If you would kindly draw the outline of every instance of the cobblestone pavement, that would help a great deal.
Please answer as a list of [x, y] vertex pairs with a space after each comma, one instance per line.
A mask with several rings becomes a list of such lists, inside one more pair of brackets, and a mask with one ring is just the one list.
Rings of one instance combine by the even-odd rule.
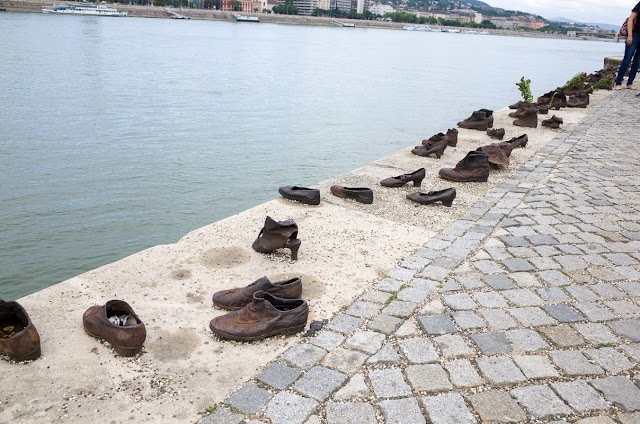
[[320, 333], [293, 347], [222, 403], [214, 413], [202, 419], [201, 423], [271, 422], [276, 423], [427, 423], [520, 422], [640, 423], [640, 163], [637, 137], [640, 129], [634, 92], [618, 91], [589, 110], [585, 121], [563, 132], [514, 174], [514, 179], [495, 188], [464, 217], [388, 273], [389, 277], [377, 282], [341, 314], [334, 317]]

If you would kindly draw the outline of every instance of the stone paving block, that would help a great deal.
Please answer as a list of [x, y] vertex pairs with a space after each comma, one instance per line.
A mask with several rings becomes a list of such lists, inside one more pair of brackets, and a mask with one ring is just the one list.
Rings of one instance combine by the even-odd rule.
[[408, 396], [411, 394], [411, 390], [409, 386], [405, 381], [401, 372], [395, 369], [380, 369], [369, 372], [369, 379], [371, 382], [376, 397], [381, 398], [390, 398], [404, 396]]
[[465, 329], [482, 328], [486, 327], [486, 323], [476, 314], [470, 311], [458, 311], [451, 314], [457, 325], [464, 330]]
[[471, 338], [485, 355], [493, 355], [501, 353], [509, 353], [512, 351], [512, 347], [504, 332], [487, 332], [485, 333], [475, 333], [470, 335]]
[[[511, 257], [524, 258], [529, 258], [536, 257], [538, 256], [536, 252], [532, 249], [528, 247], [511, 247], [506, 250], [513, 256]], [[507, 259], [509, 258], [504, 258]]]
[[548, 353], [555, 364], [566, 374], [570, 376], [593, 375], [603, 374], [605, 372], [599, 366], [592, 363], [580, 352], [576, 351], [564, 351], [556, 350]]
[[471, 297], [466, 293], [458, 293], [460, 294], [444, 295], [444, 303], [452, 309], [455, 310], [476, 310], [477, 306]]
[[591, 384], [599, 391], [603, 393], [605, 399], [614, 404], [619, 405], [627, 411], [635, 411], [640, 410], [640, 389], [633, 384], [633, 382], [626, 377], [620, 376], [612, 376], [614, 377], [609, 377], [591, 380]]
[[544, 270], [546, 271], [541, 271], [537, 273], [538, 277], [551, 286], [560, 287], [571, 285], [573, 282], [571, 279], [561, 272], [556, 270]]
[[268, 418], [275, 424], [301, 424], [311, 415], [318, 405], [315, 400], [286, 392], [278, 392], [267, 405], [265, 415]]
[[397, 296], [399, 300], [416, 303], [420, 303], [430, 294], [426, 291], [411, 287], [408, 287], [398, 292]]
[[636, 305], [628, 300], [607, 300], [603, 302], [606, 306], [613, 310], [613, 312], [619, 316], [624, 319], [635, 318], [640, 318], [640, 306]]
[[[417, 400], [411, 397], [411, 398], [398, 399], [394, 400], [382, 400], [379, 404], [383, 414], [386, 424], [403, 424], [408, 423], [423, 424], [426, 422], [419, 407]], [[357, 423], [356, 420], [353, 424]]]
[[462, 290], [462, 286], [455, 281], [455, 280], [450, 279], [443, 283], [439, 291], [440, 293], [444, 293], [458, 291]]
[[393, 279], [401, 281], [406, 282], [410, 281], [414, 276], [415, 272], [414, 270], [401, 267], [396, 267], [388, 271], [388, 275]]
[[640, 343], [634, 343], [636, 344], [624, 345], [618, 347], [629, 357], [632, 358], [635, 362], [640, 362]]
[[378, 351], [386, 339], [385, 335], [372, 331], [368, 331], [359, 331], [353, 334], [353, 336], [347, 339], [344, 344], [347, 347], [353, 348], [369, 354], [373, 354]]
[[380, 291], [392, 293], [396, 292], [400, 289], [404, 282], [389, 278], [386, 278], [374, 285], [374, 288]]
[[469, 388], [478, 386], [483, 384], [483, 380], [477, 372], [469, 360], [465, 359], [459, 359], [446, 363], [444, 365], [449, 374], [451, 382], [457, 387]]
[[610, 329], [603, 324], [597, 323], [577, 323], [572, 326], [584, 337], [586, 341], [592, 344], [596, 344], [619, 343], [620, 340], [612, 333]]
[[327, 324], [326, 328], [340, 333], [347, 334], [351, 333], [362, 325], [363, 320], [349, 315], [343, 314], [338, 314]]
[[341, 400], [364, 399], [369, 396], [369, 390], [366, 384], [365, 379], [363, 374], [358, 373], [353, 376], [347, 383], [334, 394], [333, 398], [337, 400]]
[[590, 417], [582, 419], [576, 421], [576, 424], [615, 424], [617, 423], [610, 418], [606, 416], [599, 416], [597, 417]]
[[438, 335], [451, 333], [455, 333], [458, 331], [453, 322], [449, 316], [445, 314], [435, 314], [427, 317], [423, 316], [418, 317], [419, 324], [425, 332], [430, 335]]
[[419, 278], [413, 278], [408, 284], [409, 286], [420, 290], [424, 292], [430, 293], [436, 291], [441, 283], [436, 281]]
[[613, 373], [619, 373], [631, 369], [635, 366], [626, 357], [626, 356], [611, 347], [602, 347], [595, 349], [590, 349], [583, 351], [585, 355], [607, 371]]
[[507, 392], [493, 390], [475, 394], [469, 395], [468, 398], [476, 412], [477, 412], [484, 423], [517, 423], [525, 421], [526, 415], [524, 411]]
[[640, 413], [621, 413], [623, 414], [618, 414], [617, 418], [620, 422], [622, 424], [640, 424]]
[[227, 405], [236, 408], [245, 414], [256, 414], [273, 396], [270, 392], [251, 383], [248, 383], [244, 385], [232, 395], [224, 401]]
[[530, 245], [529, 241], [524, 238], [520, 237], [508, 236], [502, 236], [504, 237], [500, 237], [500, 239], [505, 245], [513, 247], [525, 247]]
[[327, 404], [326, 411], [327, 424], [352, 424], [356, 423], [369, 424], [376, 424], [376, 418], [374, 409], [372, 405], [365, 403], [337, 403], [331, 402]]
[[482, 306], [486, 308], [503, 308], [509, 305], [501, 294], [494, 292], [473, 292], [473, 298]]
[[376, 317], [367, 324], [367, 329], [375, 331], [388, 335], [393, 333], [403, 324], [403, 320], [390, 315], [381, 314]]
[[331, 351], [325, 356], [321, 362], [323, 366], [339, 371], [348, 375], [355, 373], [364, 363], [368, 359], [368, 355], [364, 353], [339, 347]]
[[400, 357], [391, 344], [392, 343], [386, 343], [378, 352], [370, 357], [367, 362], [372, 364], [383, 363], [389, 363], [396, 364], [400, 363]]
[[538, 235], [534, 235], [526, 237], [532, 245], [536, 246], [545, 245], [551, 245], [558, 244], [558, 240], [555, 238], [549, 235], [545, 234], [542, 234]]
[[511, 395], [522, 405], [531, 416], [542, 419], [553, 417], [557, 415], [568, 415], [573, 411], [559, 398], [555, 394], [547, 385], [539, 385], [537, 386], [527, 386], [514, 389], [510, 391]]
[[419, 329], [414, 320], [411, 319], [404, 322], [398, 329], [395, 333], [396, 337], [408, 337], [420, 335], [421, 333]]
[[484, 358], [477, 358], [476, 362], [484, 378], [488, 380], [490, 384], [497, 385], [507, 385], [526, 381], [526, 378], [510, 358], [506, 356], [496, 356], [498, 357]]
[[321, 402], [325, 400], [333, 393], [344, 384], [347, 379], [346, 375], [337, 371], [320, 366], [316, 366], [310, 370], [294, 384], [293, 388], [300, 393]]
[[402, 318], [406, 318], [410, 316], [413, 312], [417, 306], [417, 304], [412, 302], [396, 301], [392, 301], [383, 311], [384, 314], [390, 315]]
[[553, 324], [556, 322], [539, 307], [523, 307], [521, 308], [514, 308], [508, 309], [508, 312], [514, 316], [520, 323], [526, 327], [548, 325]]
[[511, 272], [532, 271], [536, 269], [528, 260], [521, 258], [508, 258], [510, 259], [505, 259], [500, 262]]
[[434, 338], [433, 340], [437, 343], [441, 350], [443, 355], [447, 358], [474, 356], [475, 352], [466, 342], [463, 337], [456, 335], [443, 335]]
[[546, 302], [552, 303], [567, 302], [571, 302], [572, 300], [561, 288], [557, 287], [552, 287], [550, 288], [541, 288], [536, 290], [539, 296]]
[[556, 270], [561, 268], [561, 266], [551, 258], [547, 257], [533, 257], [528, 259], [530, 263], [534, 266], [535, 269], [540, 271], [549, 270]]
[[506, 337], [512, 344], [514, 352], [532, 352], [544, 349], [548, 349], [549, 345], [544, 340], [536, 331], [528, 329], [518, 329], [514, 330], [506, 331]]
[[309, 369], [318, 363], [327, 352], [327, 351], [311, 344], [301, 344], [293, 346], [283, 353], [282, 359], [288, 363], [302, 369]]
[[523, 307], [526, 306], [537, 306], [542, 305], [545, 303], [536, 293], [529, 289], [521, 289], [506, 290], [500, 293], [503, 295], [512, 303], [517, 306]]
[[492, 329], [498, 330], [502, 330], [516, 327], [517, 325], [516, 321], [512, 317], [502, 310], [494, 309], [483, 309], [478, 311], [484, 318]]
[[413, 364], [436, 362], [440, 359], [430, 339], [426, 338], [412, 338], [408, 339], [399, 340], [398, 344], [408, 361]]
[[583, 413], [588, 412], [607, 409], [609, 406], [607, 402], [590, 386], [584, 380], [578, 380], [570, 382], [560, 382], [551, 385], [560, 396], [575, 410], [579, 413]]
[[478, 289], [486, 287], [485, 283], [482, 280], [482, 274], [468, 274], [464, 275], [455, 277], [455, 280], [463, 287], [467, 289]]
[[546, 257], [554, 256], [560, 254], [559, 250], [553, 246], [547, 245], [542, 245], [540, 246], [536, 246], [533, 248], [539, 256]]
[[596, 294], [587, 287], [579, 285], [572, 285], [565, 288], [566, 291], [577, 300], [583, 302], [597, 301], [599, 298]]
[[587, 268], [588, 264], [578, 255], [558, 255], [553, 258], [562, 266], [562, 270], [569, 271], [582, 270]]
[[585, 302], [581, 303], [575, 303], [574, 306], [580, 311], [584, 314], [589, 321], [594, 322], [609, 320], [614, 319], [615, 315], [611, 311], [595, 302]]
[[441, 392], [453, 389], [453, 386], [449, 380], [445, 371], [440, 364], [426, 364], [422, 365], [411, 365], [406, 367], [404, 371], [407, 379], [414, 390], [418, 391], [435, 392]]
[[197, 424], [239, 424], [243, 421], [244, 417], [243, 415], [235, 413], [223, 408], [218, 408], [212, 413], [202, 418]]
[[558, 371], [554, 368], [550, 361], [545, 357], [540, 355], [525, 355], [519, 356], [517, 355], [512, 357], [516, 364], [528, 379], [538, 379], [559, 377]]
[[449, 393], [433, 396], [426, 396], [422, 398], [422, 402], [431, 422], [435, 424], [447, 424], [454, 423], [458, 424], [475, 423], [477, 422], [467, 407], [462, 397], [457, 393]]
[[626, 294], [610, 283], [599, 283], [591, 286], [590, 285], [590, 289], [600, 296], [601, 298], [610, 299], [620, 299], [626, 297]]
[[388, 301], [392, 294], [376, 290], [369, 290], [363, 294], [360, 298], [360, 300], [368, 302], [378, 303], [383, 304]]
[[512, 279], [506, 275], [502, 274], [492, 274], [490, 275], [485, 275], [483, 279], [485, 283], [495, 290], [503, 290], [516, 289], [517, 287]]
[[640, 341], [640, 320], [621, 320], [609, 322], [609, 326], [618, 334], [622, 336], [637, 342]]
[[358, 300], [351, 305], [346, 311], [347, 314], [353, 316], [363, 318], [370, 318], [376, 315], [382, 309], [382, 305], [370, 302], [367, 302]]
[[560, 304], [554, 305], [546, 305], [542, 307], [547, 313], [560, 322], [566, 323], [571, 322], [575, 322], [587, 320], [584, 316], [573, 309], [566, 305]]
[[340, 334], [330, 331], [326, 330], [319, 333], [314, 337], [309, 340], [311, 343], [328, 351], [336, 347], [342, 343], [346, 338]]
[[287, 387], [300, 377], [301, 373], [297, 370], [288, 366], [276, 362], [272, 362], [266, 366], [264, 370], [258, 375], [257, 379], [263, 383], [281, 390]]
[[449, 274], [450, 270], [442, 267], [434, 266], [429, 265], [419, 275], [422, 277], [432, 280], [441, 282], [445, 280]]
[[621, 282], [617, 285], [629, 295], [632, 296], [640, 296], [640, 282], [636, 281], [624, 281], [626, 282]]
[[[583, 254], [583, 251], [577, 247], [571, 244], [564, 244], [558, 246], [557, 245], [558, 249], [564, 253], [572, 255], [578, 255]], [[562, 243], [574, 243], [579, 242], [581, 240], [572, 235], [564, 234], [556, 238]]]
[[531, 227], [525, 226], [519, 226], [515, 227], [512, 227], [507, 230], [513, 235], [517, 237], [521, 237], [538, 234]]

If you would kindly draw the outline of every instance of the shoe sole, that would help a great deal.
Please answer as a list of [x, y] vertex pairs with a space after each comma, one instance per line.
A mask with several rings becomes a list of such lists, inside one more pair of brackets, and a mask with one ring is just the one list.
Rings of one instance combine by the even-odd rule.
[[270, 337], [278, 335], [293, 335], [298, 333], [304, 330], [306, 323], [305, 324], [294, 327], [283, 329], [274, 330], [268, 333], [262, 335], [256, 336], [241, 336], [233, 334], [226, 333], [217, 329], [210, 324], [209, 326], [211, 331], [217, 336], [222, 339], [238, 341], [244, 342], [248, 342], [260, 340]]

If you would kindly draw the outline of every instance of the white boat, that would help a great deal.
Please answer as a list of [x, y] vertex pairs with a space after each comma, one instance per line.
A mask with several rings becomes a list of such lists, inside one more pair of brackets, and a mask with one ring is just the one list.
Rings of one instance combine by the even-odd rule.
[[50, 8], [43, 8], [40, 10], [44, 13], [65, 14], [73, 14], [86, 15], [101, 16], [124, 17], [128, 16], [126, 12], [120, 12], [114, 8], [108, 7], [102, 4], [88, 3], [80, 3], [78, 4], [72, 4], [54, 5]]
[[418, 26], [414, 29], [417, 31], [431, 31], [431, 30], [430, 26], [426, 25], [427, 26]]
[[247, 16], [236, 14], [234, 16], [236, 20], [236, 21], [241, 22], [256, 22], [256, 23], [260, 22], [259, 18], [254, 16]]
[[412, 31], [416, 29], [416, 27], [412, 25], [406, 25], [401, 29], [406, 30]]

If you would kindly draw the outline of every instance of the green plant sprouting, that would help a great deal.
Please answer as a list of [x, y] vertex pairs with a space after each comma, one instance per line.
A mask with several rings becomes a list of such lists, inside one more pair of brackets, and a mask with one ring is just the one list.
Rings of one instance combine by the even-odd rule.
[[522, 97], [525, 102], [532, 103], [533, 101], [533, 95], [532, 97], [530, 86], [531, 80], [522, 77], [519, 83], [516, 84], [518, 87], [521, 93]]

